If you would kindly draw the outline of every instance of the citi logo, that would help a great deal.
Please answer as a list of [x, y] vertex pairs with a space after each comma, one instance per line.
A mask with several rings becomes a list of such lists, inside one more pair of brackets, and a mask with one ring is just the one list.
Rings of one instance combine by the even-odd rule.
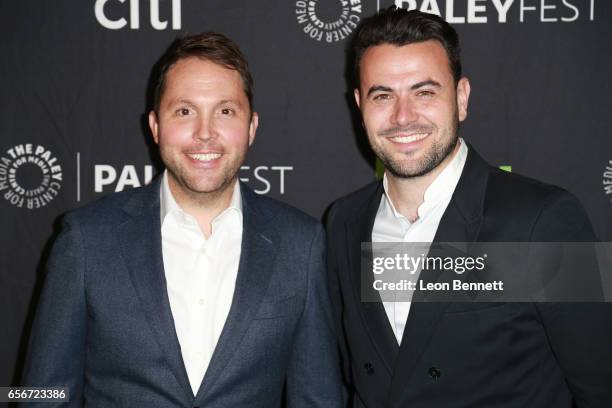
[[[141, 3], [147, 3], [147, 0], [96, 0], [94, 5], [95, 17], [100, 24], [107, 29], [116, 30], [122, 29], [129, 25], [129, 29], [138, 30], [141, 26]], [[167, 18], [160, 17], [160, 0], [148, 0], [149, 6], [150, 26], [156, 30], [167, 30], [169, 22]], [[170, 18], [172, 30], [181, 30], [181, 0], [171, 0], [171, 14]], [[127, 5], [121, 5], [117, 3], [130, 3]]]

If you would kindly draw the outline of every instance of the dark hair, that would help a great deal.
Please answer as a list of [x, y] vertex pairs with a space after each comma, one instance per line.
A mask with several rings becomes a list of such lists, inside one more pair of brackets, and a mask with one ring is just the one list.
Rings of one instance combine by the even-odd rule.
[[253, 105], [253, 97], [252, 92], [253, 80], [246, 60], [236, 43], [220, 33], [214, 32], [205, 32], [200, 34], [179, 38], [174, 41], [157, 63], [156, 70], [156, 81], [153, 88], [153, 108], [157, 113], [164, 90], [167, 74], [171, 67], [179, 61], [191, 57], [195, 57], [210, 61], [226, 68], [235, 70], [240, 74], [243, 84], [243, 88], [249, 102], [249, 105], [252, 111]]
[[383, 44], [389, 44], [400, 46], [432, 40], [438, 41], [445, 49], [449, 59], [451, 70], [456, 84], [461, 77], [461, 67], [459, 38], [453, 27], [437, 15], [421, 12], [417, 10], [408, 10], [392, 6], [382, 10], [377, 14], [363, 20], [358, 28], [353, 44], [353, 49], [355, 61], [355, 78], [358, 85], [361, 59], [365, 51], [370, 47]]

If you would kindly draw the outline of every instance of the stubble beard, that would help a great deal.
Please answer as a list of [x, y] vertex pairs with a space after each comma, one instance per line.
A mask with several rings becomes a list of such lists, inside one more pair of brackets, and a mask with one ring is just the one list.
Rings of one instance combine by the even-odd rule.
[[[443, 132], [451, 135], [447, 143], [441, 143], [435, 140], [429, 149], [425, 153], [424, 157], [414, 164], [408, 155], [400, 159], [394, 158], [392, 154], [384, 149], [380, 144], [370, 143], [375, 154], [381, 161], [388, 172], [395, 177], [404, 179], [421, 177], [429, 173], [439, 166], [454, 150], [458, 142], [458, 133], [459, 123], [457, 110], [456, 109], [451, 126], [443, 129]], [[439, 130], [437, 127], [434, 131]]]
[[160, 155], [165, 166], [174, 185], [180, 190], [179, 194], [193, 203], [197, 203], [205, 205], [215, 200], [221, 196], [230, 188], [233, 187], [233, 182], [236, 180], [239, 169], [246, 155], [246, 152], [239, 157], [235, 158], [220, 169], [220, 174], [214, 177], [219, 180], [211, 185], [204, 187], [199, 185], [200, 180], [196, 179], [197, 174], [191, 174], [184, 164], [174, 154], [170, 149], [166, 150], [162, 148], [160, 151]]

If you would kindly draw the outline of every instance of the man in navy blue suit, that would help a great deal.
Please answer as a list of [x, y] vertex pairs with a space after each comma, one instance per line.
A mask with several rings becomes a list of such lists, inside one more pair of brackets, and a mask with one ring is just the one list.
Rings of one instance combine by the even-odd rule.
[[53, 248], [33, 330], [24, 386], [68, 387], [71, 406], [188, 407], [278, 407], [285, 403], [291, 407], [338, 407], [342, 405], [340, 379], [324, 265], [324, 231], [315, 220], [293, 208], [256, 194], [237, 181], [237, 173], [256, 134], [258, 117], [252, 108], [252, 80], [246, 61], [235, 43], [218, 33], [207, 33], [176, 40], [159, 62], [159, 74], [154, 91], [154, 107], [149, 116], [150, 129], [167, 170], [149, 186], [111, 195], [66, 215], [62, 231]]

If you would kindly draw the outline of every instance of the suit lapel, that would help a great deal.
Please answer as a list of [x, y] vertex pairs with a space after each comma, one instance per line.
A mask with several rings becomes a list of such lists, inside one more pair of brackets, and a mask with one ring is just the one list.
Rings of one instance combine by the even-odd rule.
[[[446, 210], [442, 217], [437, 231], [433, 240], [434, 243], [457, 243], [458, 250], [467, 251], [467, 247], [460, 244], [475, 241], [482, 221], [482, 216], [477, 216], [472, 219], [466, 219], [459, 209], [455, 201], [452, 200]], [[448, 278], [450, 274], [454, 274], [454, 272], [449, 272], [443, 273], [439, 270], [428, 270], [427, 273], [419, 276], [419, 280], [425, 283], [433, 283]], [[416, 290], [413, 297], [415, 303], [423, 302], [427, 296], [427, 292]], [[436, 255], [451, 256], [453, 255], [452, 249], [444, 245]], [[433, 247], [429, 254], [433, 257], [436, 251]], [[457, 251], [456, 255], [460, 255]]]
[[161, 238], [159, 192], [161, 177], [149, 186], [138, 191], [126, 205], [124, 209], [129, 216], [126, 221], [118, 225], [116, 231], [122, 250], [122, 254], [129, 271], [130, 277], [138, 296], [155, 339], [162, 351], [172, 372], [190, 400], [193, 396], [183, 362], [168, 297], [163, 263]]
[[201, 400], [210, 391], [236, 351], [252, 321], [259, 304], [264, 297], [273, 269], [278, 241], [274, 226], [270, 221], [271, 216], [266, 213], [261, 207], [259, 198], [249, 189], [242, 184], [241, 189], [243, 204], [243, 224], [242, 247], [236, 283], [231, 307], [220, 337], [205, 375], [196, 397], [196, 402]]
[[377, 189], [369, 202], [359, 211], [354, 219], [347, 221], [346, 228], [351, 274], [351, 280], [354, 292], [354, 297], [358, 300], [365, 327], [370, 339], [389, 372], [392, 373], [393, 366], [399, 349], [396, 339], [388, 320], [382, 301], [372, 302], [362, 302], [362, 279], [364, 280], [365, 290], [371, 289], [373, 293], [368, 294], [369, 299], [376, 297], [380, 298], [377, 292], [372, 289], [373, 276], [372, 272], [362, 274], [362, 262], [368, 262], [371, 258], [371, 254], [365, 254], [362, 260], [361, 242], [372, 242], [371, 236], [376, 214], [379, 206], [383, 191], [382, 183], [378, 183]]
[[[483, 206], [488, 176], [488, 166], [468, 143], [469, 150], [464, 169], [448, 206], [442, 217], [433, 242], [472, 242], [476, 240], [483, 220]], [[417, 292], [413, 295], [418, 302], [413, 302], [406, 324], [391, 384], [389, 401], [393, 404], [398, 402], [415, 368], [420, 357], [424, 352], [434, 333], [436, 327], [446, 309], [451, 304], [444, 302], [425, 302], [422, 293]], [[429, 274], [423, 277], [423, 282], [435, 281], [440, 277], [440, 273]]]

